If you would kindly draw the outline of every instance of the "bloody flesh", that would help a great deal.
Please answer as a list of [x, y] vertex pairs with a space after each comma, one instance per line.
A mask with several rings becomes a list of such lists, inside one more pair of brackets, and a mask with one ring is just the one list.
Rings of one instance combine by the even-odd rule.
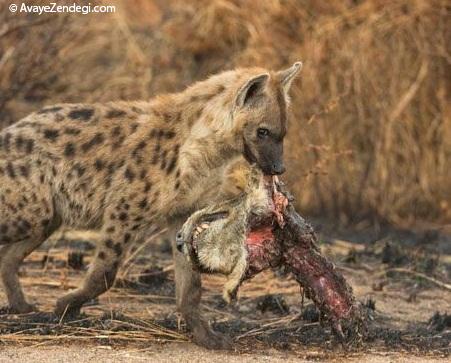
[[340, 338], [346, 338], [349, 342], [360, 338], [365, 328], [360, 309], [355, 300], [351, 288], [341, 274], [336, 270], [334, 265], [321, 255], [316, 243], [317, 239], [312, 227], [299, 216], [284, 194], [280, 192], [280, 185], [276, 179], [268, 183], [268, 193], [272, 201], [272, 211], [270, 215], [254, 217], [249, 221], [250, 229], [246, 241], [248, 268], [244, 279], [249, 279], [265, 269], [285, 266], [290, 271], [306, 293], [308, 297], [312, 299], [324, 317], [330, 322], [335, 333]]

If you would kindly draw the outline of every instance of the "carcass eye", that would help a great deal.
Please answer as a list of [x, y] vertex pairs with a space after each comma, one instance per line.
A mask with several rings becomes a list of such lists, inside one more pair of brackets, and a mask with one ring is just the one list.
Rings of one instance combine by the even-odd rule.
[[267, 138], [265, 137], [269, 136], [270, 132], [268, 129], [264, 128], [258, 128], [257, 131], [257, 136], [260, 138]]

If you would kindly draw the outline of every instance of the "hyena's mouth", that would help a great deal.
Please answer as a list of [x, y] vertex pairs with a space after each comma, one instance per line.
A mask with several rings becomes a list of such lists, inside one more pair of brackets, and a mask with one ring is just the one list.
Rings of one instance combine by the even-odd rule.
[[243, 140], [244, 147], [243, 154], [244, 158], [251, 164], [255, 164], [257, 161], [257, 160], [256, 156], [252, 153], [251, 149], [244, 139]]

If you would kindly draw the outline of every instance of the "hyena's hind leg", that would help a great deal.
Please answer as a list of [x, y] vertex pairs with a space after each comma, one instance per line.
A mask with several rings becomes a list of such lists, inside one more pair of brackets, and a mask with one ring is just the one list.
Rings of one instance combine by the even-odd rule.
[[119, 203], [112, 208], [108, 208], [105, 212], [106, 219], [96, 239], [96, 251], [94, 259], [91, 264], [88, 272], [80, 287], [74, 290], [57, 300], [55, 313], [60, 316], [73, 316], [78, 314], [83, 304], [97, 297], [111, 288], [114, 282], [121, 263], [128, 249], [135, 240], [141, 238], [142, 234], [142, 228], [145, 224], [140, 215], [141, 211], [133, 206], [131, 201], [127, 203], [125, 198], [121, 198], [125, 201]]
[[42, 187], [34, 189], [29, 185], [21, 185], [19, 181], [0, 180], [0, 198], [1, 202], [0, 211], [0, 244], [7, 244], [0, 249], [0, 277], [8, 302], [7, 312], [16, 313], [26, 313], [31, 311], [35, 308], [26, 301], [18, 276], [18, 272], [21, 264], [25, 258], [46, 240], [46, 239], [60, 224], [54, 213], [49, 191]]
[[27, 313], [36, 310], [35, 306], [26, 301], [18, 276], [19, 269], [21, 264], [25, 258], [45, 241], [45, 238], [37, 238], [29, 240], [23, 241], [5, 246], [0, 249], [0, 275], [5, 293], [8, 301], [8, 307], [5, 309], [7, 313]]
[[[55, 308], [55, 313], [59, 316], [73, 316], [78, 315], [83, 304], [97, 297], [108, 290], [113, 284], [120, 265], [122, 254], [125, 252], [121, 243], [115, 241], [104, 234], [100, 234], [99, 238], [96, 242], [96, 249], [95, 256], [83, 281], [81, 286], [58, 299]], [[122, 235], [121, 239], [127, 238]]]

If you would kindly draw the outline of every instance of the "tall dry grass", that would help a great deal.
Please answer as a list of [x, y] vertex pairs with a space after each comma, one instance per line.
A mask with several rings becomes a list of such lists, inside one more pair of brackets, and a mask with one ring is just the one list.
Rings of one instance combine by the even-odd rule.
[[288, 179], [302, 213], [326, 216], [342, 222], [377, 221], [383, 220], [399, 224], [414, 223], [420, 220], [448, 223], [451, 219], [451, 129], [449, 98], [450, 76], [450, 7], [442, 0], [335, 0], [325, 1], [303, 0], [212, 0], [118, 0], [104, 2], [118, 5], [116, 14], [26, 16], [10, 14], [5, 5], [0, 5], [0, 125], [10, 123], [42, 105], [56, 102], [103, 101], [115, 99], [146, 99], [159, 92], [176, 91], [209, 74], [238, 66], [257, 65], [274, 68], [283, 67], [299, 59], [305, 62], [302, 78], [294, 86], [292, 104], [295, 116], [291, 123], [287, 146]]

